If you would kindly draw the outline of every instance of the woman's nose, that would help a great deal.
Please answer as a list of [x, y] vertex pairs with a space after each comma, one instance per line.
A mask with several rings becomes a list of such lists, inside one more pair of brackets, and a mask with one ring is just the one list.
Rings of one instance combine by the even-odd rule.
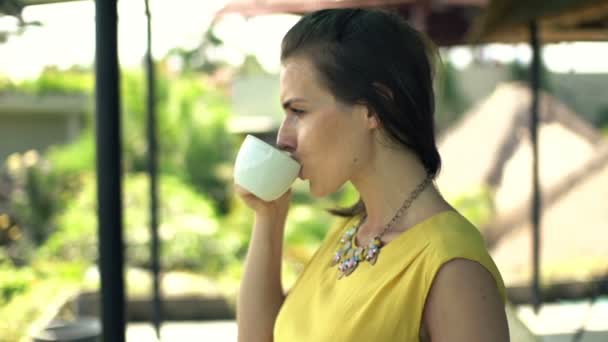
[[279, 149], [291, 152], [295, 151], [297, 147], [296, 135], [292, 125], [290, 123], [287, 117], [282, 123], [278, 131], [276, 144]]

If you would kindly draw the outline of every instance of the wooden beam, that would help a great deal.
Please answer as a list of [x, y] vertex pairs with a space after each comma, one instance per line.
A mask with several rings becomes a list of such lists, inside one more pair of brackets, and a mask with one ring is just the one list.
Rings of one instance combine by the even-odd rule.
[[[361, 7], [371, 8], [411, 6], [418, 0], [319, 0], [315, 1], [303, 0], [284, 0], [280, 1], [256, 0], [231, 0], [223, 9], [218, 12], [218, 16], [232, 13], [236, 13], [244, 15], [255, 15], [279, 13], [297, 13], [301, 14], [323, 9]], [[430, 5], [438, 8], [453, 7], [483, 7], [487, 5], [488, 0], [446, 0], [442, 1], [431, 1]]]
[[[542, 302], [547, 303], [556, 302], [564, 300], [581, 300], [588, 299], [600, 296], [608, 295], [608, 275], [600, 278], [585, 282], [565, 282], [555, 283], [542, 288]], [[516, 305], [529, 304], [533, 304], [533, 289], [529, 286], [515, 286], [507, 288], [507, 296], [510, 303]]]
[[[591, 176], [597, 172], [601, 171], [608, 163], [608, 144], [601, 144], [595, 148], [595, 156], [575, 171], [571, 173], [555, 185], [543, 193], [542, 201], [547, 209], [551, 208], [555, 203], [567, 194], [578, 185], [584, 183]], [[481, 227], [488, 249], [493, 249], [503, 237], [516, 229], [529, 224], [528, 216], [530, 201], [525, 201], [521, 206], [511, 211], [511, 214], [500, 217], [488, 224]]]
[[[544, 44], [551, 43], [577, 41], [608, 41], [608, 28], [582, 28], [560, 29], [544, 25], [539, 37]], [[479, 42], [484, 43], [502, 43], [515, 44], [529, 39], [529, 32], [523, 28], [521, 29], [515, 29], [486, 36]]]

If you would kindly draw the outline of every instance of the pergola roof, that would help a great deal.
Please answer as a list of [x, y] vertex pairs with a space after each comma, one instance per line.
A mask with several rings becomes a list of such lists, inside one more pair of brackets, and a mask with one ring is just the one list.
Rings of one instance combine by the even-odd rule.
[[474, 20], [481, 12], [489, 0], [447, 0], [431, 1], [409, 0], [318, 0], [314, 1], [306, 0], [231, 0], [223, 9], [218, 12], [217, 16], [234, 13], [250, 16], [278, 13], [304, 14], [317, 10], [331, 8], [383, 8], [395, 10], [401, 15], [411, 21], [416, 28], [427, 33], [436, 44], [443, 46], [459, 45], [467, 43], [467, 34]]
[[471, 31], [471, 39], [475, 41], [511, 42], [529, 41], [529, 23], [533, 20], [538, 20], [540, 37], [543, 43], [565, 41], [608, 41], [608, 0], [554, 0], [550, 1], [534, 0], [492, 0]]
[[407, 0], [232, 0], [217, 14], [219, 16], [231, 13], [237, 13], [247, 16], [281, 13], [303, 14], [324, 8], [377, 7], [393, 9], [412, 21], [417, 28], [423, 30], [439, 45], [445, 46], [486, 42], [503, 42], [508, 43], [530, 41], [528, 24], [534, 19], [540, 19], [540, 38], [543, 43], [566, 41], [608, 41], [608, 0], [556, 0], [552, 1], [532, 0], [500, 0], [496, 1], [482, 0], [443, 0], [431, 1]]

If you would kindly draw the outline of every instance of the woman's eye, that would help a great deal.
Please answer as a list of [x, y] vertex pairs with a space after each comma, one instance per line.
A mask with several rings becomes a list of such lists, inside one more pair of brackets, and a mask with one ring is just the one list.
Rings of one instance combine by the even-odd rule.
[[299, 115], [303, 114], [306, 112], [303, 110], [298, 109], [294, 108], [291, 108], [291, 110], [294, 114]]

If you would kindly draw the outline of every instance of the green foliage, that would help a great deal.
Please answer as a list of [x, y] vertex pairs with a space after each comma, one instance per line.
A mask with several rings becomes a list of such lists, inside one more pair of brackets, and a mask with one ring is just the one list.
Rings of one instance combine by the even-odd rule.
[[289, 215], [289, 220], [287, 221], [285, 234], [287, 245], [310, 245], [317, 246], [323, 239], [332, 222], [332, 218], [330, 214], [309, 205], [292, 205]]
[[[160, 188], [159, 235], [161, 239], [162, 266], [167, 269], [187, 269], [199, 271], [208, 274], [216, 274], [226, 267], [227, 263], [233, 262], [242, 243], [237, 234], [233, 233], [230, 228], [221, 226], [214, 208], [210, 201], [192, 190], [176, 177], [164, 175], [160, 179]], [[97, 227], [95, 187], [94, 179], [91, 174], [84, 183], [82, 192], [58, 220], [59, 230], [50, 238], [45, 246], [40, 250], [40, 254], [50, 259], [71, 260], [84, 260], [91, 263], [97, 261]], [[124, 186], [124, 200], [126, 256], [128, 264], [140, 267], [149, 267], [150, 263], [149, 247], [150, 237], [148, 213], [149, 209], [148, 178], [143, 174], [127, 175]]]
[[70, 197], [69, 185], [63, 176], [52, 172], [49, 161], [44, 159], [33, 149], [23, 154], [14, 154], [8, 157], [3, 170], [7, 175], [11, 188], [9, 210], [13, 215], [14, 244], [9, 250], [9, 254], [14, 262], [25, 263], [29, 260], [31, 248], [41, 245], [55, 229], [55, 217], [64, 207]]
[[[91, 71], [79, 70], [60, 71], [56, 68], [51, 67], [44, 70], [36, 80], [27, 80], [14, 85], [5, 84], [9, 90], [17, 91], [23, 93], [38, 95], [63, 94], [92, 94], [94, 87], [94, 79]], [[0, 80], [0, 90], [2, 83]]]
[[481, 186], [480, 188], [474, 189], [466, 193], [464, 193], [450, 200], [450, 203], [466, 218], [477, 227], [482, 227], [492, 219], [495, 213], [494, 206], [494, 199], [492, 191], [489, 189]]
[[51, 259], [55, 259], [59, 261], [72, 260], [79, 260], [91, 262], [95, 261], [97, 257], [97, 236], [96, 195], [93, 174], [83, 175], [82, 188], [75, 198], [69, 203], [65, 210], [57, 219], [57, 230], [38, 251], [38, 255], [43, 258]]
[[23, 293], [16, 297], [9, 303], [0, 309], [0, 342], [10, 342], [19, 341], [26, 337], [28, 333], [28, 327], [43, 314], [49, 302], [53, 300], [58, 293], [66, 290], [66, 283], [59, 279], [54, 279], [45, 282], [41, 282], [35, 286], [31, 286]]
[[[230, 194], [228, 185], [231, 181], [230, 167], [235, 157], [234, 137], [227, 132], [227, 123], [230, 113], [224, 97], [216, 91], [206, 90], [207, 95], [195, 103], [190, 119], [191, 124], [187, 134], [191, 138], [186, 143], [183, 163], [186, 174], [185, 179], [198, 191], [206, 194], [214, 200], [220, 212], [226, 213], [228, 209], [228, 203]], [[181, 103], [186, 103], [185, 98]]]
[[87, 128], [75, 141], [67, 145], [51, 146], [47, 151], [45, 155], [51, 166], [50, 172], [56, 175], [64, 177], [68, 181], [72, 181], [72, 188], [79, 186], [78, 180], [82, 174], [89, 173], [93, 171], [95, 167], [95, 143], [94, 134], [91, 128]]
[[0, 264], [0, 307], [6, 304], [14, 297], [26, 292], [32, 286], [48, 278], [57, 277], [69, 280], [77, 281], [83, 276], [83, 265], [71, 262], [59, 264], [53, 264], [35, 260], [31, 267], [15, 267], [12, 263], [5, 261]]
[[18, 269], [14, 267], [9, 263], [6, 263], [0, 266], [0, 307], [3, 306], [10, 301], [13, 297], [26, 291], [35, 278], [35, 272], [30, 268], [26, 268]]
[[[233, 138], [227, 131], [227, 122], [229, 115], [228, 99], [217, 90], [204, 85], [203, 80], [190, 76], [184, 76], [170, 81], [159, 74], [157, 81], [157, 99], [159, 154], [160, 172], [179, 176], [200, 192], [212, 198], [217, 208], [223, 213], [227, 211], [229, 173], [225, 172], [226, 165], [232, 163], [234, 156], [234, 145]], [[141, 172], [147, 170], [146, 110], [143, 99], [145, 94], [143, 86], [143, 76], [137, 73], [125, 73], [123, 77], [123, 98], [124, 110], [123, 123], [124, 159], [127, 172]]]
[[[178, 175], [201, 193], [211, 196], [217, 208], [226, 213], [229, 194], [227, 186], [230, 182], [230, 166], [234, 157], [234, 145], [233, 138], [227, 131], [226, 127], [230, 112], [227, 97], [218, 90], [204, 84], [205, 80], [192, 75], [170, 79], [162, 72], [157, 72], [156, 88], [157, 110], [157, 133], [159, 145], [159, 165], [161, 172]], [[125, 172], [141, 172], [147, 170], [147, 137], [146, 126], [147, 118], [145, 78], [141, 71], [126, 71], [121, 74], [123, 163]], [[90, 125], [77, 140], [69, 145], [55, 146], [50, 149], [48, 156], [51, 166], [49, 173], [71, 184], [76, 184], [81, 173], [93, 172], [95, 165], [95, 138], [93, 129]], [[61, 94], [78, 93], [92, 95], [93, 89], [93, 80], [91, 72], [77, 71], [61, 72], [55, 69], [47, 69], [37, 80], [29, 81], [16, 85], [7, 81], [0, 81], [0, 89], [36, 94]]]
[[336, 198], [336, 201], [339, 206], [346, 207], [354, 205], [360, 198], [360, 196], [353, 184], [349, 182], [349, 183], [345, 184], [342, 189], [335, 194]]
[[[334, 221], [330, 214], [323, 210], [323, 201], [318, 201], [313, 204], [311, 199], [303, 195], [297, 201], [294, 195], [285, 229], [285, 235], [284, 256], [282, 266], [283, 285], [288, 288], [296, 279], [305, 263], [309, 260], [321, 242]], [[228, 295], [229, 299], [233, 300], [237, 293], [239, 284], [242, 278], [243, 264], [249, 244], [253, 222], [253, 212], [240, 199], [233, 197], [231, 205], [231, 209], [228, 215], [220, 220], [221, 226], [230, 231], [234, 246], [229, 252], [234, 252], [232, 261], [226, 264], [224, 269], [214, 280], [218, 282]], [[305, 183], [297, 182], [294, 191], [299, 192], [304, 190]]]
[[[226, 213], [229, 194], [226, 189], [230, 176], [228, 165], [232, 163], [234, 156], [234, 145], [233, 138], [227, 131], [226, 126], [230, 114], [228, 98], [222, 92], [205, 84], [205, 79], [192, 74], [184, 75], [171, 79], [160, 69], [156, 72], [157, 132], [159, 147], [159, 166], [162, 172], [178, 175], [200, 192], [211, 196], [220, 212]], [[147, 133], [146, 129], [147, 115], [146, 98], [147, 94], [145, 74], [140, 70], [125, 71], [121, 74], [122, 134], [124, 172], [141, 172], [147, 170]], [[38, 95], [61, 94], [81, 94], [92, 96], [94, 87], [92, 72], [81, 70], [60, 71], [54, 68], [47, 68], [38, 79], [15, 84], [0, 79], [0, 89]], [[49, 156], [57, 173], [73, 176], [85, 171], [89, 172], [93, 171], [95, 159], [94, 136], [92, 127], [87, 127], [84, 134], [73, 144], [53, 148]], [[218, 44], [212, 33], [207, 32], [211, 44]]]
[[36, 262], [30, 267], [17, 268], [10, 264], [5, 263], [0, 265], [0, 342], [18, 341], [25, 337], [28, 332], [28, 327], [43, 314], [45, 309], [62, 294], [77, 290], [84, 273], [84, 268], [82, 264], [71, 262], [57, 264], [45, 262]]
[[[147, 133], [146, 128], [147, 116], [146, 97], [147, 95], [145, 77], [142, 71], [123, 71], [121, 74], [121, 125], [123, 161], [125, 172], [140, 172], [146, 170], [147, 166]], [[158, 125], [163, 126], [163, 104], [162, 100], [166, 98], [164, 83], [166, 79], [159, 75], [157, 82], [157, 107]], [[165, 143], [167, 137], [159, 134], [159, 142], [161, 145]]]

